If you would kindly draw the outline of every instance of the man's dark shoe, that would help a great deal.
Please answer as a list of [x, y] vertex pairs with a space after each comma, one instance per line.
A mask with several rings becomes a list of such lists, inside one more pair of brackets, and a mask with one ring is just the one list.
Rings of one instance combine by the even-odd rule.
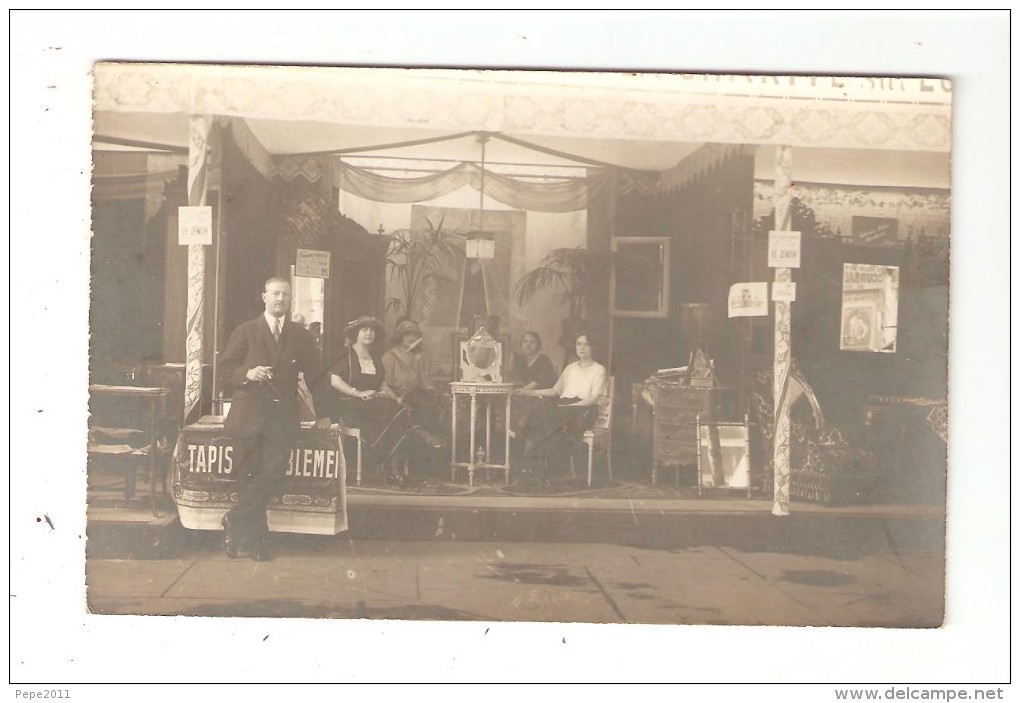
[[260, 562], [270, 561], [270, 556], [267, 537], [264, 535], [256, 538], [251, 554], [251, 558], [255, 561]]
[[233, 521], [228, 514], [223, 517], [221, 524], [224, 529], [223, 549], [226, 556], [231, 559], [237, 558], [240, 550], [240, 538], [234, 528]]

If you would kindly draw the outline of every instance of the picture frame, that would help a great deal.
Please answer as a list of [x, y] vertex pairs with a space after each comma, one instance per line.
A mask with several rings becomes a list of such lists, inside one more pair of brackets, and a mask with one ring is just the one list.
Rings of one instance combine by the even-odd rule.
[[750, 470], [750, 447], [749, 424], [746, 418], [743, 422], [702, 422], [700, 414], [696, 420], [698, 454], [697, 455], [697, 483], [699, 496], [709, 489], [720, 489], [745, 491], [748, 498], [752, 497], [752, 486]]
[[617, 317], [640, 318], [668, 318], [670, 259], [670, 239], [666, 237], [615, 237], [612, 242], [612, 249], [615, 254], [610, 279], [610, 296], [611, 314]]

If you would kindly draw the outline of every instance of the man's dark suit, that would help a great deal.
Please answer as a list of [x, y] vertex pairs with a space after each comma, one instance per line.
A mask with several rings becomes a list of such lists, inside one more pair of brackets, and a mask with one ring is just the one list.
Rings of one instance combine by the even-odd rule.
[[[231, 336], [220, 358], [219, 367], [226, 384], [232, 391], [231, 406], [224, 424], [225, 430], [236, 438], [234, 467], [237, 472], [238, 504], [228, 512], [228, 519], [241, 535], [251, 538], [262, 538], [267, 531], [265, 507], [285, 472], [290, 451], [300, 428], [299, 411], [298, 374], [303, 373], [306, 382], [312, 392], [317, 414], [328, 418], [330, 409], [328, 376], [323, 373], [313, 338], [302, 326], [285, 320], [278, 342], [274, 340], [265, 316], [261, 313], [257, 318], [241, 324]], [[271, 382], [258, 383], [247, 380], [246, 372], [257, 366], [272, 366], [273, 373]]]

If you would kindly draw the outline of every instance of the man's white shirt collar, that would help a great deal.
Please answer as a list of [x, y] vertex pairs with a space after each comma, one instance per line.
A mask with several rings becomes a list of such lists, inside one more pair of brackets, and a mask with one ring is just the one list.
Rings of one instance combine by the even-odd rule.
[[267, 312], [264, 312], [264, 317], [268, 325], [271, 332], [275, 330], [276, 321], [279, 320], [280, 324], [280, 329], [282, 332], [282, 325], [284, 321], [284, 317], [282, 316], [278, 318], [273, 316]]

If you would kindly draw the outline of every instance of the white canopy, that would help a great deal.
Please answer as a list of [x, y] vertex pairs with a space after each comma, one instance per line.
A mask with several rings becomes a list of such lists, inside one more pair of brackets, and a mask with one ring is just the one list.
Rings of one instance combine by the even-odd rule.
[[[930, 182], [918, 183], [911, 173], [932, 173], [933, 156], [947, 188], [951, 135], [951, 84], [931, 78], [834, 78], [707, 75], [428, 70], [119, 63], [102, 63], [95, 66], [95, 147], [187, 150], [189, 116], [202, 114], [242, 118], [269, 156], [335, 153], [472, 161], [480, 159], [475, 138], [447, 139], [483, 130], [526, 142], [528, 146], [489, 140], [486, 157], [488, 162], [556, 166], [610, 164], [638, 170], [663, 171], [675, 167], [705, 143], [766, 146], [785, 144], [813, 154], [801, 166], [827, 163], [832, 155], [852, 150], [896, 155], [890, 168], [913, 185], [938, 185]], [[878, 176], [874, 183], [891, 185], [895, 175]], [[431, 140], [443, 140], [439, 150]]]

